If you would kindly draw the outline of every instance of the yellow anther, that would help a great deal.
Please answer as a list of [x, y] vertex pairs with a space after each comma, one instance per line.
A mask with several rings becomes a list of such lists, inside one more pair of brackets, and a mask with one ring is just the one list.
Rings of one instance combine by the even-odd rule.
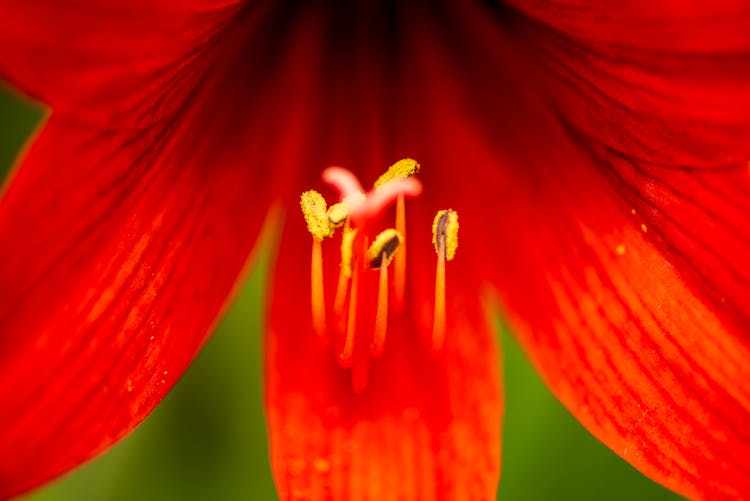
[[407, 178], [417, 173], [421, 165], [411, 158], [406, 158], [396, 162], [388, 168], [388, 170], [377, 179], [374, 184], [376, 188], [392, 180], [397, 179]]
[[329, 223], [332, 228], [337, 228], [343, 225], [346, 221], [349, 216], [350, 212], [349, 205], [345, 202], [341, 202], [330, 206], [327, 211], [327, 215]]
[[341, 253], [341, 267], [343, 274], [346, 278], [351, 278], [352, 274], [353, 245], [357, 230], [349, 228], [345, 230], [342, 236]]
[[313, 190], [305, 191], [301, 196], [300, 205], [309, 231], [315, 239], [320, 240], [333, 235], [333, 228], [331, 228], [326, 210], [326, 202], [322, 195]]
[[433, 243], [438, 254], [440, 253], [440, 247], [444, 245], [445, 258], [449, 261], [454, 258], [458, 244], [457, 236], [459, 227], [457, 212], [451, 209], [438, 211], [435, 217], [432, 230], [433, 232]]
[[403, 240], [402, 235], [396, 230], [391, 228], [383, 231], [378, 235], [369, 248], [367, 252], [367, 259], [371, 268], [376, 269], [380, 268], [382, 264], [388, 265]]

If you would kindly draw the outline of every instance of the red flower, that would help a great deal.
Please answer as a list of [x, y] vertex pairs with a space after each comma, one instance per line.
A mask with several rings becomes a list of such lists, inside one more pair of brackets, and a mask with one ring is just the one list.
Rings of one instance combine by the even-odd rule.
[[[285, 216], [273, 283], [267, 363], [267, 398], [275, 475], [283, 497], [377, 498], [382, 497], [472, 499], [492, 497], [499, 472], [498, 440], [501, 409], [493, 347], [479, 299], [492, 285], [517, 333], [553, 391], [591, 432], [645, 474], [688, 497], [712, 499], [750, 496], [750, 307], [750, 8], [745, 1], [579, 2], [572, 0], [517, 0], [514, 5], [447, 2], [335, 2], [289, 6], [224, 0], [39, 1], [1, 0], [0, 71], [10, 81], [54, 110], [20, 163], [0, 203], [0, 498], [16, 494], [58, 475], [109, 446], [146, 417], [193, 358], [214, 323], [247, 260], [270, 202], [279, 201]], [[407, 208], [406, 308], [389, 316], [383, 354], [370, 360], [366, 385], [352, 391], [350, 370], [338, 366], [336, 351], [319, 343], [311, 325], [309, 237], [296, 210], [302, 190], [323, 188], [318, 172], [330, 164], [349, 166], [365, 181], [373, 180], [388, 163], [405, 156], [420, 159], [423, 194]], [[435, 255], [429, 233], [435, 210], [451, 207], [461, 215], [460, 250], [447, 270], [446, 344], [437, 350], [422, 342], [432, 334]], [[338, 245], [329, 245], [323, 267], [334, 274]], [[375, 304], [361, 303], [370, 316]]]

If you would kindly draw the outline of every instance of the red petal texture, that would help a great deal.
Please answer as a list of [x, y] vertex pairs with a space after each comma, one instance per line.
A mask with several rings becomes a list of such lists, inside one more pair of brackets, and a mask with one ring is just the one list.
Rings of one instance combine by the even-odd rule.
[[[193, 68], [202, 78], [204, 94], [192, 96], [157, 126], [135, 130], [117, 123], [97, 125], [70, 113], [54, 111], [16, 171], [0, 201], [0, 353], [0, 476], [0, 499], [17, 494], [57, 475], [105, 449], [143, 420], [180, 376], [207, 336], [248, 258], [272, 198], [281, 191], [284, 179], [264, 169], [271, 159], [293, 165], [302, 163], [295, 150], [283, 151], [286, 144], [297, 139], [295, 116], [301, 116], [299, 101], [291, 98], [283, 103], [268, 102], [268, 92], [297, 84], [298, 76], [294, 72], [281, 81], [270, 66], [243, 65], [242, 70], [266, 75], [266, 80], [251, 85], [241, 78], [236, 85], [247, 101], [215, 102], [217, 78], [227, 75], [222, 59], [213, 57], [210, 64]], [[220, 54], [233, 54], [235, 31], [228, 29], [215, 42]], [[236, 104], [244, 113], [252, 106], [257, 121], [237, 129]], [[243, 28], [252, 27], [261, 11], [246, 12]], [[296, 60], [296, 67], [308, 74], [311, 70], [305, 61]]]
[[[513, 37], [519, 58], [536, 64], [526, 65], [529, 88], [537, 92], [550, 121], [522, 124], [519, 133], [537, 141], [546, 155], [546, 167], [530, 155], [524, 161], [530, 182], [517, 175], [513, 198], [500, 227], [515, 239], [495, 259], [512, 264], [512, 269], [498, 268], [497, 281], [518, 333], [553, 391], [596, 436], [649, 476], [687, 496], [706, 499], [730, 499], [750, 496], [750, 436], [746, 430], [750, 414], [750, 338], [750, 204], [750, 117], [750, 8], [745, 2], [626, 2], [613, 6], [608, 2], [517, 2], [530, 18], [501, 7], [497, 13], [505, 32]], [[487, 110], [487, 94], [478, 93], [481, 106]], [[489, 110], [484, 130], [493, 130]]]
[[248, 186], [258, 182], [244, 169], [229, 168], [212, 171], [204, 165], [179, 164], [174, 158], [141, 159], [143, 142], [125, 146], [127, 139], [75, 126], [63, 119], [52, 119], [38, 138], [18, 172], [0, 206], [0, 236], [4, 257], [0, 270], [0, 360], [0, 450], [0, 498], [15, 494], [66, 470], [110, 445], [139, 423], [165, 395], [194, 356], [223, 305], [249, 253], [264, 215], [247, 196]]
[[95, 0], [80, 0], [27, 2], [23, 0], [1, 0], [0, 5], [0, 66], [3, 70], [3, 77], [61, 113], [69, 112], [100, 122], [105, 115], [110, 125], [116, 123], [121, 126], [150, 124], [167, 116], [181, 105], [201, 76], [201, 60], [237, 10], [237, 0], [117, 0], [102, 2]]
[[[268, 347], [268, 404], [274, 468], [283, 498], [378, 499], [387, 485], [396, 496], [459, 499], [492, 498], [500, 463], [495, 451], [501, 408], [490, 341], [476, 295], [484, 279], [493, 281], [516, 329], [551, 388], [590, 431], [650, 477], [687, 496], [706, 499], [745, 498], [750, 492], [749, 390], [748, 305], [750, 84], [748, 7], [738, 2], [518, 2], [516, 6], [436, 3], [378, 4], [339, 2], [297, 10], [249, 5], [229, 21], [230, 6], [167, 19], [164, 64], [195, 53], [187, 74], [144, 75], [163, 64], [137, 64], [146, 47], [129, 52], [125, 33], [110, 45], [125, 51], [122, 68], [99, 56], [93, 43], [68, 44], [84, 51], [59, 66], [59, 85], [5, 44], [39, 37], [30, 50], [45, 62], [46, 47], [66, 46], [55, 29], [26, 33], [40, 17], [20, 3], [10, 4], [30, 26], [0, 29], [0, 66], [16, 83], [58, 105], [59, 116], [48, 125], [0, 204], [0, 242], [17, 242], [0, 268], [2, 354], [1, 387], [14, 390], [0, 401], [0, 448], [20, 451], [0, 468], [0, 495], [18, 492], [92, 455], [134, 426], [163, 395], [159, 372], [177, 375], [196, 351], [250, 249], [265, 203], [278, 193], [295, 213], [299, 191], [316, 186], [317, 171], [329, 163], [353, 167], [368, 182], [391, 161], [409, 155], [423, 162], [424, 196], [409, 206], [409, 310], [390, 330], [384, 358], [373, 364], [370, 385], [360, 396], [350, 393], [346, 375], [312, 341], [307, 297], [309, 242], [298, 214], [289, 214], [276, 267]], [[460, 255], [449, 266], [449, 332], [444, 354], [429, 358], [419, 343], [430, 320], [433, 255], [429, 249], [431, 215], [449, 206], [460, 212]], [[127, 393], [127, 377], [141, 382]], [[121, 117], [116, 128], [101, 117]], [[151, 334], [165, 341], [150, 349]]]

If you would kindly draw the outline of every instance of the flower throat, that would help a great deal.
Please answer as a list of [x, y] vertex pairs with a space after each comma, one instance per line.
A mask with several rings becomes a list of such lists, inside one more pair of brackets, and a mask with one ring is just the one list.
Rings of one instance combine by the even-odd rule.
[[[365, 192], [358, 180], [350, 171], [339, 167], [329, 167], [323, 173], [323, 180], [339, 191], [342, 199], [329, 207], [321, 194], [312, 190], [302, 193], [300, 204], [308, 229], [312, 236], [311, 271], [311, 304], [313, 329], [320, 341], [331, 347], [340, 366], [351, 370], [352, 387], [355, 392], [362, 392], [367, 386], [369, 360], [382, 356], [386, 347], [389, 300], [389, 268], [393, 267], [393, 303], [399, 311], [404, 307], [406, 279], [406, 199], [420, 196], [423, 187], [416, 177], [421, 165], [409, 158], [397, 162], [378, 178], [370, 192]], [[445, 263], [453, 259], [457, 246], [458, 218], [456, 211], [448, 209], [437, 212], [432, 225], [433, 241], [437, 256], [431, 349], [435, 352], [442, 350], [446, 334]], [[324, 240], [335, 236], [340, 228], [340, 265], [335, 296], [332, 304], [326, 302], [322, 245]], [[368, 284], [377, 278], [377, 292], [372, 327], [364, 328], [357, 315], [363, 315], [363, 283]], [[396, 207], [395, 228], [387, 228], [375, 234], [371, 232], [375, 223], [395, 203]]]

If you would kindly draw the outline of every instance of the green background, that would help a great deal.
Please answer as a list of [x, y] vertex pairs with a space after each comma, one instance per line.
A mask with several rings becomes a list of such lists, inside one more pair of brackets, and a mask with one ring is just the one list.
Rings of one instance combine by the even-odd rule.
[[[262, 318], [267, 261], [264, 257], [249, 278], [233, 307], [228, 312], [205, 348], [168, 397], [139, 428], [105, 454], [59, 480], [24, 497], [23, 501], [194, 500], [272, 500], [276, 498], [270, 471], [262, 402]], [[503, 471], [498, 497], [505, 500], [672, 500], [681, 499], [641, 475], [584, 430], [547, 390], [511, 336], [499, 327], [504, 354], [506, 417], [503, 426]], [[41, 108], [18, 98], [0, 85], [0, 180], [4, 175], [23, 143], [42, 116]]]

